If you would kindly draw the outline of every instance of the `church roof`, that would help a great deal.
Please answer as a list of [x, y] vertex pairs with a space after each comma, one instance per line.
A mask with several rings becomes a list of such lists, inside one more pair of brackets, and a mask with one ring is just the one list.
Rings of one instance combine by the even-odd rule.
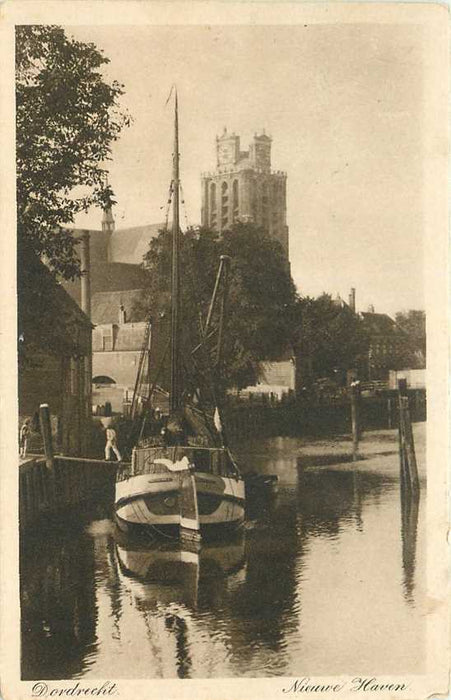
[[[146, 287], [148, 283], [147, 275], [144, 269], [137, 265], [115, 262], [117, 263], [99, 262], [95, 261], [91, 263], [91, 293], [92, 299], [97, 293], [104, 292], [118, 292], [122, 290], [133, 290], [142, 289]], [[77, 278], [72, 281], [66, 281], [62, 284], [66, 290], [79, 305], [81, 301], [81, 279]]]
[[109, 245], [109, 258], [110, 262], [116, 262], [138, 264], [142, 263], [143, 257], [148, 250], [150, 240], [158, 236], [159, 231], [166, 226], [162, 223], [157, 223], [116, 230], [112, 233]]
[[[96, 263], [126, 263], [136, 265], [140, 265], [143, 261], [143, 257], [148, 250], [149, 246], [150, 240], [158, 236], [160, 230], [167, 226], [163, 223], [156, 223], [114, 230], [113, 233], [97, 229], [96, 230], [90, 229], [90, 254], [91, 264]], [[72, 229], [72, 233], [76, 236], [80, 234], [83, 229]]]

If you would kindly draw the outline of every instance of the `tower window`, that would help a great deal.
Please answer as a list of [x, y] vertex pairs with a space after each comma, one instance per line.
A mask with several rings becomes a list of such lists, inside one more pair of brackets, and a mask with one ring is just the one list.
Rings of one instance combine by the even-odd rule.
[[238, 180], [235, 179], [233, 182], [233, 206], [234, 210], [239, 208], [239, 195], [238, 184]]
[[210, 189], [210, 207], [212, 212], [216, 210], [216, 184], [212, 182]]

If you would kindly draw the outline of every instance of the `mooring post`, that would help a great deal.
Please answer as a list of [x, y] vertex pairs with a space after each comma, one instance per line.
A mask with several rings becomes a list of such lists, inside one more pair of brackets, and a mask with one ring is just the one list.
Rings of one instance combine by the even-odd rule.
[[356, 382], [351, 384], [350, 388], [351, 410], [352, 435], [353, 445], [353, 459], [356, 460], [359, 446], [360, 431], [359, 420], [360, 422], [359, 408], [360, 384]]
[[52, 436], [49, 407], [46, 403], [44, 404], [40, 404], [39, 410], [40, 426], [44, 447], [44, 451], [46, 462], [47, 469], [53, 469], [54, 463], [54, 457]]
[[387, 400], [387, 414], [388, 428], [391, 429], [392, 427], [392, 403], [391, 398], [390, 396]]
[[407, 395], [407, 384], [405, 379], [398, 380], [399, 402], [399, 441], [400, 455], [401, 485], [406, 489], [414, 496], [418, 496], [419, 492], [419, 480], [412, 427], [410, 415], [409, 403], [409, 399]]
[[402, 489], [404, 490], [409, 488], [409, 481], [406, 456], [405, 441], [405, 421], [404, 406], [402, 399], [407, 394], [407, 385], [405, 379], [398, 379], [398, 401], [399, 417], [398, 428], [399, 446], [400, 468], [400, 476]]
[[401, 397], [402, 409], [404, 416], [404, 428], [405, 460], [407, 468], [407, 473], [409, 481], [409, 487], [413, 495], [418, 495], [419, 491], [419, 481], [418, 470], [415, 451], [413, 433], [410, 415], [409, 404], [409, 400], [407, 396]]
[[399, 396], [399, 440], [400, 460], [401, 480], [402, 488], [405, 490], [410, 491], [410, 482], [408, 462], [407, 458], [406, 441], [405, 416], [405, 406], [403, 400], [406, 397]]

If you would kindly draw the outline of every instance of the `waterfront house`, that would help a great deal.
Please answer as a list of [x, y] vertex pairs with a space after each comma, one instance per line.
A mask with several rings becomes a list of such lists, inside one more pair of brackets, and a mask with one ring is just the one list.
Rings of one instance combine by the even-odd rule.
[[[31, 252], [20, 252], [18, 276], [18, 306], [19, 412], [21, 422], [27, 417], [34, 418], [35, 428], [40, 403], [49, 403], [56, 448], [66, 454], [83, 455], [89, 447], [91, 432], [91, 322], [60, 284], [45, 264]], [[39, 446], [38, 430], [30, 445], [30, 451]]]

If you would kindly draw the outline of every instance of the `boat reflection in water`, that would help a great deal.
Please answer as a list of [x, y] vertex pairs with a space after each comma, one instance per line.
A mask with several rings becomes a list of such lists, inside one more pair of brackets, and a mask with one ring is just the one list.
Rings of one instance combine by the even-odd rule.
[[157, 654], [163, 664], [165, 655], [163, 648], [170, 649], [171, 667], [175, 662], [175, 673], [180, 678], [191, 677], [193, 670], [193, 665], [191, 637], [200, 635], [199, 623], [193, 613], [198, 610], [199, 599], [203, 589], [222, 585], [225, 579], [243, 568], [245, 561], [245, 541], [242, 533], [222, 542], [183, 543], [179, 540], [162, 545], [161, 540], [150, 543], [132, 539], [117, 529], [114, 536], [119, 579], [124, 590], [129, 593], [136, 608], [144, 619], [149, 641], [158, 637], [163, 647]]
[[240, 570], [245, 564], [245, 541], [243, 532], [230, 536], [225, 541], [203, 540], [201, 545], [177, 540], [164, 543], [160, 540], [153, 542], [128, 536], [116, 528], [114, 533], [115, 547], [120, 577], [124, 587], [130, 591], [138, 602], [149, 607], [167, 603], [183, 603], [193, 609], [197, 608], [199, 590], [203, 583], [210, 585], [213, 579], [222, 579]]

